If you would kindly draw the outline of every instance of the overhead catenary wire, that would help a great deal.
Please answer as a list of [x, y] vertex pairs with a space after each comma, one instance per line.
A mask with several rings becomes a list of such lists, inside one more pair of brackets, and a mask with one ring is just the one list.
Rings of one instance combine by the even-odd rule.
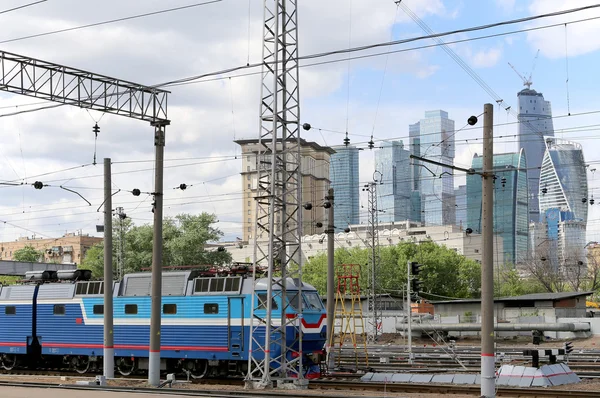
[[[165, 87], [174, 87], [182, 85], [195, 84], [221, 80], [229, 78], [234, 78], [257, 75], [261, 75], [261, 72], [255, 72], [233, 75], [228, 75], [239, 70], [260, 67], [263, 63], [256, 63], [244, 66], [231, 68], [223, 70], [181, 79], [180, 80], [153, 85], [152, 87], [160, 88]], [[381, 56], [389, 54], [399, 53], [431, 48], [441, 46], [436, 42], [435, 44], [426, 45], [371, 54], [357, 56], [341, 59], [337, 59], [299, 65], [300, 68], [318, 66], [323, 65], [351, 60], [368, 58]], [[455, 44], [522, 33], [551, 28], [564, 25], [565, 23], [555, 23], [546, 25], [504, 32], [476, 37], [450, 41], [446, 41], [445, 44]], [[18, 114], [32, 112], [64, 106], [66, 104], [55, 104], [57, 105], [46, 106], [29, 110], [25, 110], [6, 114], [0, 114], [0, 117], [13, 116]], [[600, 16], [569, 21], [566, 24], [575, 24], [600, 19]], [[33, 106], [46, 103], [44, 102], [36, 102], [19, 105], [22, 106]], [[5, 106], [0, 109], [6, 109], [16, 107], [14, 106]], [[297, 61], [303, 58], [298, 56]], [[123, 93], [116, 93], [113, 95], [119, 95]], [[205, 79], [208, 77], [213, 77], [210, 79]]]
[[0, 41], [0, 44], [12, 43], [13, 42], [52, 35], [99, 26], [109, 24], [158, 15], [171, 12], [184, 10], [196, 7], [222, 2], [224, 0], [208, 0], [208, 1], [197, 3], [150, 12], [132, 15], [127, 17], [123, 17], [109, 20], [62, 29], [29, 35]]
[[[359, 46], [345, 49], [341, 49], [299, 56], [294, 60], [298, 61], [319, 58], [335, 55], [344, 54], [363, 51], [376, 48], [394, 46], [438, 37], [442, 37], [483, 30], [520, 23], [526, 22], [584, 11], [599, 8], [600, 4], [586, 6], [554, 12], [498, 22], [438, 33], [432, 35], [418, 36], [410, 38]], [[263, 62], [252, 64], [248, 66], [239, 66], [218, 71], [188, 77], [165, 82], [154, 86], [155, 87], [164, 87], [175, 84], [195, 81], [207, 77], [216, 76], [229, 73], [240, 70], [262, 66]]]
[[48, 0], [41, 0], [37, 1], [29, 3], [19, 6], [4, 10], [0, 11], [0, 15], [8, 13], [14, 11], [22, 9], [36, 5], [42, 3], [46, 2]]

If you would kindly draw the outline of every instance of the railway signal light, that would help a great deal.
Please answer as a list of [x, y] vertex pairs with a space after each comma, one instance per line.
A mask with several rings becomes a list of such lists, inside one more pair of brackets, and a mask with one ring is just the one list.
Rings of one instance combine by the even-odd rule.
[[418, 279], [413, 279], [411, 282], [411, 289], [415, 296], [418, 296], [420, 292], [422, 289], [424, 282]]
[[568, 355], [573, 351], [573, 343], [571, 342], [565, 342], [564, 345], [565, 354]]
[[418, 276], [421, 271], [421, 269], [423, 266], [423, 265], [416, 262], [411, 262], [411, 274], [414, 276]]

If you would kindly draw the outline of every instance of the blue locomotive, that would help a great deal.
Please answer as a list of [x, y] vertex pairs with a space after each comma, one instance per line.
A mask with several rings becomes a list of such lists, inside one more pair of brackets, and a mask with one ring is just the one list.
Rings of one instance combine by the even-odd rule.
[[[0, 364], [6, 371], [22, 365], [41, 366], [50, 362], [84, 373], [102, 367], [104, 309], [103, 304], [104, 282], [91, 280], [90, 271], [79, 270], [66, 272], [45, 271], [28, 277], [33, 280], [29, 283], [0, 287]], [[255, 303], [266, 303], [266, 279], [254, 279], [249, 275], [208, 275], [199, 271], [163, 272], [161, 344], [161, 370], [169, 372], [184, 372], [195, 378], [241, 374], [247, 371], [250, 340], [252, 288], [255, 283]], [[123, 375], [148, 369], [149, 332], [151, 300], [151, 273], [132, 273], [113, 285], [114, 317], [114, 346], [116, 370]], [[299, 286], [291, 278], [286, 281], [287, 298], [277, 293], [272, 296], [272, 319], [281, 318], [284, 307], [286, 317], [296, 317], [298, 304], [303, 306], [303, 316], [296, 321], [303, 334], [302, 348], [306, 364], [318, 364], [326, 338], [326, 314], [324, 306], [315, 288], [303, 283], [301, 287], [302, 299], [297, 301]], [[264, 317], [267, 309], [256, 308], [254, 317]], [[293, 340], [297, 331], [291, 330], [285, 337]]]

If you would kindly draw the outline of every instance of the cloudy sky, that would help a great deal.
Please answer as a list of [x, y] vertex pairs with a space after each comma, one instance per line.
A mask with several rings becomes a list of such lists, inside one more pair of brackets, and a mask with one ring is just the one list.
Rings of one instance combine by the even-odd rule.
[[[46, 105], [35, 99], [0, 92], [0, 181], [33, 183], [38, 180], [50, 185], [38, 191], [31, 186], [0, 186], [0, 242], [24, 236], [53, 237], [80, 230], [95, 235], [95, 225], [102, 222], [102, 159], [112, 158], [114, 190], [113, 207], [121, 206], [137, 224], [152, 222], [151, 197], [144, 194], [136, 198], [126, 191], [137, 188], [146, 193], [153, 190], [153, 130], [148, 123], [67, 106], [30, 113], [14, 113]], [[0, 15], [0, 50], [150, 85], [261, 61], [262, 0], [225, 0], [178, 11], [33, 38], [22, 37], [198, 3], [193, 0], [139, 0], [113, 1], [49, 0], [41, 4]], [[408, 125], [421, 119], [426, 110], [444, 109], [460, 129], [470, 115], [481, 114], [484, 102], [496, 102], [439, 47], [411, 50], [434, 42], [419, 41], [409, 44], [370, 50], [353, 56], [400, 50], [408, 51], [351, 60], [338, 56], [304, 62], [344, 59], [344, 61], [301, 68], [301, 120], [316, 127], [302, 136], [325, 145], [340, 145], [347, 129], [354, 144], [363, 145], [372, 133], [376, 139], [407, 139]], [[169, 116], [173, 123], [167, 130], [165, 182], [165, 214], [216, 212], [228, 240], [241, 235], [241, 160], [234, 139], [258, 137], [259, 78], [252, 69], [201, 80], [194, 84], [170, 87]], [[533, 87], [552, 102], [555, 130], [569, 129], [556, 135], [582, 143], [591, 171], [600, 160], [597, 129], [600, 110], [596, 100], [600, 85], [595, 66], [600, 62], [600, 19], [549, 28], [451, 44], [451, 48], [509, 105], [516, 107], [516, 95], [523, 83], [507, 63], [513, 64], [521, 74], [529, 75], [538, 48], [539, 54], [533, 76]], [[300, 55], [309, 54], [424, 35], [422, 29], [392, 0], [302, 0], [298, 11]], [[594, 3], [587, 0], [511, 0], [403, 0], [433, 31], [441, 32], [561, 10]], [[600, 11], [593, 10], [443, 38], [447, 42], [600, 16]], [[497, 106], [495, 116], [496, 153], [516, 150], [516, 119]], [[473, 153], [481, 153], [479, 128], [458, 132], [456, 165], [469, 166]], [[592, 205], [588, 223], [588, 240], [600, 240], [600, 212]], [[373, 152], [361, 151], [361, 181], [370, 180], [373, 170]], [[0, 11], [30, 2], [26, 0], [2, 0]], [[93, 206], [73, 194], [58, 188], [59, 184], [79, 191]], [[590, 195], [600, 186], [590, 170]], [[95, 145], [92, 127], [98, 121], [101, 130]], [[192, 186], [184, 191], [175, 189], [181, 182]], [[98, 164], [92, 165], [95, 147]], [[465, 183], [461, 176], [454, 183]]]

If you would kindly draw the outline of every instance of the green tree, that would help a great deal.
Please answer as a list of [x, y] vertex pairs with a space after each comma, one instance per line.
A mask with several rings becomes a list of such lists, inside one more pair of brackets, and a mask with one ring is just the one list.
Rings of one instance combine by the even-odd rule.
[[23, 248], [16, 250], [13, 254], [13, 261], [32, 262], [40, 262], [41, 259], [43, 259], [43, 252], [36, 250], [32, 245], [28, 245]]
[[[181, 214], [173, 218], [164, 218], [163, 223], [163, 266], [208, 265], [222, 265], [231, 262], [231, 254], [227, 252], [211, 251], [206, 251], [206, 243], [219, 240], [223, 233], [212, 225], [218, 221], [215, 216], [207, 213], [203, 213], [199, 215]], [[152, 266], [153, 227], [149, 224], [137, 226], [127, 219], [123, 229], [124, 245], [124, 262], [123, 267], [125, 273], [138, 272]], [[89, 249], [80, 267], [92, 270], [95, 277], [103, 277], [103, 244], [98, 244]], [[113, 265], [116, 269], [118, 262], [120, 231], [120, 222], [116, 217], [113, 223]]]
[[97, 277], [102, 277], [103, 271], [103, 255], [104, 247], [103, 243], [99, 243], [94, 245], [86, 251], [85, 257], [80, 264], [79, 268], [91, 270], [93, 275]]
[[[419, 244], [412, 242], [402, 242], [395, 246], [380, 247], [380, 262], [377, 271], [377, 283], [376, 290], [380, 293], [401, 294], [406, 290], [407, 261], [416, 261], [424, 265], [420, 278], [424, 282], [423, 295], [427, 298], [427, 293], [451, 297], [478, 297], [480, 293], [480, 265], [448, 248], [436, 244], [432, 242], [423, 242]], [[335, 264], [359, 264], [361, 272], [359, 282], [364, 292], [369, 287], [369, 277], [371, 270], [371, 253], [369, 249], [352, 248], [335, 250]], [[303, 279], [317, 288], [322, 295], [326, 293], [327, 258], [325, 252], [311, 258], [305, 265], [303, 271]]]

